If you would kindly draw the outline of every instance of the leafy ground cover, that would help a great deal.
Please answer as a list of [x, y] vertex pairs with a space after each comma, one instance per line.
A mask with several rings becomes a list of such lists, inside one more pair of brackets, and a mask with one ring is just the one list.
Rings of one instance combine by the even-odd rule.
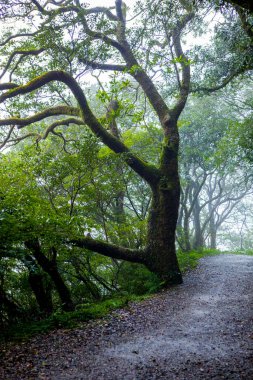
[[[130, 302], [138, 302], [150, 297], [161, 290], [162, 286], [152, 274], [151, 274], [149, 279], [146, 279], [147, 274], [145, 272], [145, 278], [148, 283], [149, 288], [147, 288], [146, 293], [141, 295], [133, 294], [138, 292], [138, 288], [140, 279], [136, 279], [135, 287], [129, 288], [133, 293], [120, 295], [94, 303], [90, 303], [79, 305], [75, 311], [71, 312], [64, 312], [60, 310], [55, 312], [49, 317], [34, 321], [27, 321], [15, 324], [11, 326], [2, 333], [0, 339], [0, 343], [24, 341], [39, 334], [44, 334], [50, 331], [60, 329], [72, 329], [77, 327], [84, 322], [101, 318], [104, 318], [114, 310], [127, 307]], [[178, 252], [178, 260], [183, 273], [184, 273], [197, 267], [200, 259], [207, 256], [213, 256], [223, 254], [219, 250], [213, 250], [203, 249], [202, 251]], [[238, 251], [232, 253], [237, 254], [253, 255], [252, 251]]]

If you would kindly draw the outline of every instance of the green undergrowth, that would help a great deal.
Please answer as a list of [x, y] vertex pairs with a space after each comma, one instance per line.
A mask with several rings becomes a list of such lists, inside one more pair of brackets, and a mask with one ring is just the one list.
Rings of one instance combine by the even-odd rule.
[[58, 311], [54, 313], [49, 317], [41, 320], [24, 322], [13, 325], [5, 330], [4, 334], [1, 334], [0, 341], [24, 341], [36, 335], [46, 333], [55, 329], [72, 329], [78, 327], [83, 322], [87, 322], [87, 321], [105, 317], [107, 315], [112, 311], [120, 308], [127, 307], [129, 302], [140, 301], [148, 297], [147, 295], [138, 296], [133, 295], [129, 296], [125, 296], [109, 299], [95, 303], [78, 305], [75, 311], [69, 312]]
[[183, 273], [184, 273], [189, 270], [196, 268], [199, 263], [199, 260], [204, 257], [208, 256], [212, 256], [222, 254], [222, 252], [218, 250], [208, 249], [203, 249], [199, 251], [192, 251], [186, 252], [178, 251], [177, 255], [180, 268], [182, 272]]
[[253, 256], [253, 249], [244, 249], [244, 250], [230, 251], [222, 252], [225, 254], [231, 254], [242, 255]]
[[[106, 317], [111, 311], [125, 307], [131, 302], [138, 301], [151, 297], [151, 295], [162, 289], [162, 284], [157, 276], [151, 273], [144, 267], [136, 264], [126, 263], [125, 269], [123, 273], [125, 282], [124, 291], [124, 295], [118, 295], [117, 297], [108, 299], [94, 303], [89, 303], [78, 305], [75, 311], [71, 312], [64, 312], [60, 310], [54, 313], [49, 317], [40, 320], [34, 321], [21, 322], [11, 326], [0, 335], [0, 343], [10, 341], [12, 342], [23, 341], [39, 334], [47, 333], [52, 330], [57, 329], [71, 329], [79, 326], [81, 323], [100, 318]], [[230, 252], [222, 252], [218, 250], [202, 249], [204, 250], [185, 252], [179, 251], [177, 254], [180, 267], [183, 274], [197, 267], [200, 259], [207, 256], [212, 256], [222, 254], [236, 254], [253, 255], [253, 250]]]
[[178, 251], [177, 254], [178, 259], [180, 268], [182, 272], [183, 273], [184, 273], [189, 270], [193, 269], [197, 267], [201, 258], [208, 256], [213, 256], [223, 254], [247, 255], [253, 255], [253, 250], [248, 249], [248, 250], [227, 251], [223, 251], [203, 248], [202, 250], [198, 251], [192, 251], [186, 252]]

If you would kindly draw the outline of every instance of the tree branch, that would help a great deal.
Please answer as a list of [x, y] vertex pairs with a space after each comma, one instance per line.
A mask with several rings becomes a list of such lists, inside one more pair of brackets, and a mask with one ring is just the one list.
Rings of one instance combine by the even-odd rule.
[[147, 182], [152, 186], [156, 186], [161, 176], [160, 170], [153, 165], [146, 163], [130, 151], [128, 147], [106, 130], [97, 119], [90, 109], [85, 96], [81, 88], [73, 77], [72, 77], [67, 73], [63, 71], [50, 71], [38, 77], [26, 84], [10, 90], [4, 93], [0, 97], [0, 103], [4, 102], [7, 99], [12, 98], [18, 95], [29, 93], [53, 81], [57, 81], [62, 82], [67, 85], [75, 97], [80, 107], [82, 117], [85, 124], [91, 129], [93, 133], [103, 141], [103, 143], [116, 153], [122, 154], [125, 161], [129, 166]]
[[104, 13], [111, 21], [118, 21], [118, 18], [110, 11], [116, 7], [101, 7], [99, 6], [91, 8], [87, 8], [87, 9], [83, 8], [79, 1], [75, 1], [77, 5], [67, 5], [63, 6], [61, 2], [53, 2], [54, 6], [55, 5], [59, 7], [55, 10], [48, 11], [42, 6], [40, 4], [37, 0], [32, 0], [33, 4], [36, 6], [40, 13], [44, 14], [45, 15], [52, 16], [73, 11], [79, 14], [89, 15], [92, 14]]
[[83, 120], [74, 118], [66, 118], [68, 119], [63, 119], [55, 122], [50, 125], [46, 130], [44, 134], [41, 138], [42, 139], [46, 139], [51, 131], [52, 133], [53, 131], [56, 127], [64, 125], [64, 126], [68, 126], [69, 124], [84, 125], [84, 124]]
[[86, 18], [82, 14], [82, 19], [81, 19], [84, 30], [87, 34], [89, 36], [93, 39], [97, 39], [101, 40], [107, 44], [108, 45], [116, 48], [119, 52], [123, 53], [124, 49], [124, 48], [121, 43], [120, 43], [113, 39], [109, 37], [105, 34], [101, 32], [97, 31], [94, 31], [89, 28]]
[[31, 55], [38, 55], [42, 52], [46, 50], [42, 48], [41, 49], [35, 50], [26, 51], [18, 50], [13, 52], [10, 56], [7, 63], [6, 64], [0, 76], [0, 79], [4, 76], [12, 62], [16, 55], [28, 56]]
[[[233, 80], [234, 78], [243, 73], [247, 70], [245, 67], [243, 67], [231, 74], [226, 78], [223, 80], [221, 84], [213, 87], [200, 87], [193, 89], [190, 90], [191, 93], [201, 92], [206, 93], [211, 93], [219, 90], [223, 88]], [[252, 69], [253, 67], [251, 68], [249, 67], [248, 69]]]
[[145, 251], [131, 249], [114, 245], [103, 241], [98, 240], [88, 237], [84, 238], [75, 240], [71, 240], [69, 243], [77, 247], [81, 248], [85, 248], [94, 252], [96, 252], [108, 257], [121, 260], [125, 260], [137, 263], [144, 263], [145, 259]]
[[107, 70], [112, 71], [118, 71], [122, 72], [127, 71], [127, 66], [123, 65], [111, 64], [105, 64], [97, 62], [91, 61], [85, 59], [79, 58], [79, 60], [80, 62], [85, 64], [93, 69]]
[[[28, 134], [18, 137], [10, 139], [11, 135], [10, 133], [8, 140], [7, 137], [0, 146], [0, 150], [1, 149], [8, 143], [7, 147], [16, 145], [17, 144], [21, 141], [22, 141], [30, 137], [36, 137], [38, 141], [40, 139], [40, 135], [37, 133], [28, 133]], [[14, 127], [14, 125], [12, 128], [13, 131]]]
[[106, 14], [107, 17], [112, 21], [118, 21], [118, 20], [117, 16], [114, 15], [110, 10], [110, 9], [114, 9], [114, 7], [109, 8], [103, 7], [96, 7], [88, 9], [85, 10], [85, 14], [87, 15], [95, 13], [102, 13]]
[[31, 1], [37, 8], [42, 14], [43, 12], [44, 14], [45, 10], [40, 4], [37, 0], [31, 0]]
[[4, 42], [0, 43], [0, 47], [4, 46], [10, 41], [13, 39], [15, 39], [21, 37], [32, 37], [38, 33], [37, 31], [33, 33], [19, 33], [9, 36]]
[[[49, 117], [60, 115], [67, 115], [80, 116], [80, 111], [78, 108], [74, 107], [62, 106], [57, 106], [59, 107], [55, 107], [49, 108], [30, 117], [25, 118], [11, 117], [13, 118], [4, 119], [0, 119], [0, 126], [13, 125], [17, 125], [19, 130], [20, 129], [31, 124], [42, 120]], [[1, 95], [0, 98], [1, 100]]]
[[13, 89], [19, 86], [18, 84], [12, 83], [8, 82], [10, 83], [4, 83], [0, 84], [0, 91], [6, 90]]
[[175, 52], [180, 65], [182, 70], [182, 79], [180, 83], [180, 97], [177, 102], [175, 106], [173, 107], [172, 112], [177, 119], [179, 117], [186, 103], [189, 94], [190, 84], [190, 65], [188, 60], [186, 56], [183, 51], [180, 39], [181, 32], [188, 22], [193, 18], [194, 14], [191, 12], [184, 16], [183, 20], [177, 22], [177, 25], [175, 29], [172, 34], [172, 37], [174, 45]]
[[13, 131], [15, 127], [15, 125], [11, 126], [7, 135], [3, 142], [1, 143], [0, 148], [1, 149], [4, 147], [9, 140]]

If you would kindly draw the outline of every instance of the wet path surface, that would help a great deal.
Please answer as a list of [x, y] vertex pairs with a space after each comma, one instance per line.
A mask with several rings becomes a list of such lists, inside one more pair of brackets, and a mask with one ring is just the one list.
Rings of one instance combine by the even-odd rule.
[[188, 274], [184, 280], [184, 284], [169, 290], [141, 303], [131, 305], [126, 309], [114, 312], [109, 320], [90, 323], [86, 328], [70, 331], [55, 331], [45, 337], [38, 337], [27, 343], [14, 348], [6, 356], [0, 375], [1, 380], [26, 379], [63, 380], [67, 379], [90, 380], [96, 379], [121, 380], [155, 379], [180, 380], [203, 379], [252, 380], [253, 374], [253, 256], [221, 255], [203, 259], [198, 269]]

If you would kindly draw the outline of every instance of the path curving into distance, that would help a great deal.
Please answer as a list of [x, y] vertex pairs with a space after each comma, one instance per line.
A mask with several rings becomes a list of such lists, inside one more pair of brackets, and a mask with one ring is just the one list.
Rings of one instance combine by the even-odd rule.
[[253, 378], [253, 256], [237, 255], [221, 255], [203, 258], [198, 268], [185, 276], [184, 284], [173, 288], [140, 303], [131, 305], [127, 308], [113, 313], [108, 320], [89, 323], [87, 327], [70, 331], [62, 330], [51, 333], [45, 337], [36, 337], [28, 343], [13, 348], [6, 355], [0, 375], [0, 379], [13, 380], [31, 379], [50, 380], [143, 380], [158, 379], [175, 380], [221, 379], [234, 380], [249, 380]]

